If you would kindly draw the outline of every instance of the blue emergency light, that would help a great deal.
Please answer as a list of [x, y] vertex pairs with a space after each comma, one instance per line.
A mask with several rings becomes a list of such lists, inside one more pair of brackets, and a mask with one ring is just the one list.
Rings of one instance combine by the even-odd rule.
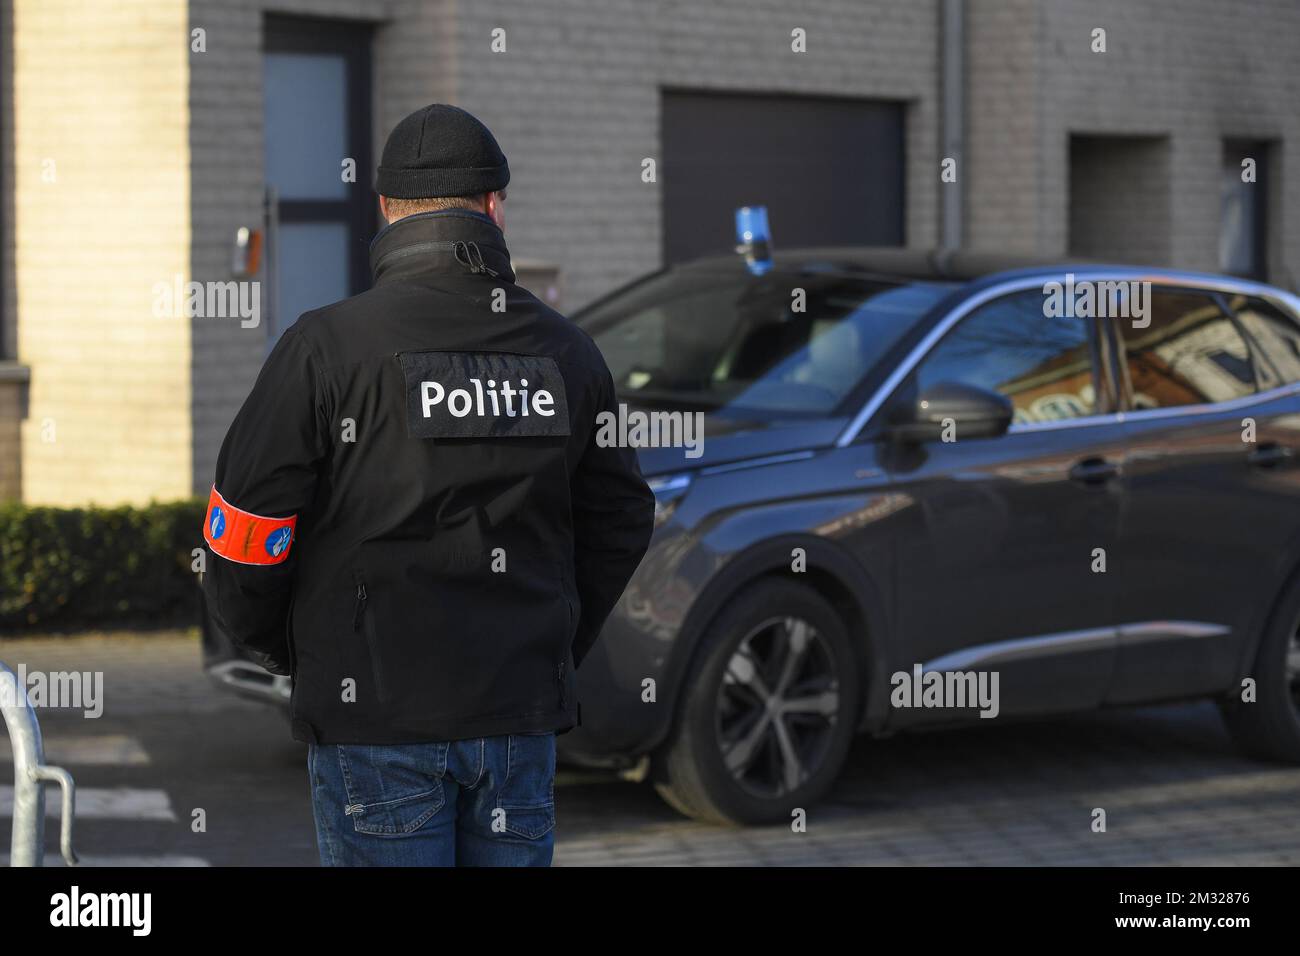
[[770, 242], [770, 233], [766, 206], [746, 206], [736, 209], [737, 252], [744, 256], [749, 271], [755, 275], [764, 275], [772, 269]]

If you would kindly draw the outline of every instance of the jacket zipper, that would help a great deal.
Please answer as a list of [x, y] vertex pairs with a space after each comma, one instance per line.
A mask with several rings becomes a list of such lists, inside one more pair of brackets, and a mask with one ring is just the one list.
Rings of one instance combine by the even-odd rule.
[[357, 581], [356, 602], [353, 621], [354, 632], [359, 632], [365, 643], [377, 697], [382, 702], [386, 700], [384, 684], [380, 675], [380, 663], [378, 659], [378, 653], [373, 636], [370, 619], [364, 614], [368, 600], [368, 593], [359, 571], [355, 575]]
[[575, 621], [573, 602], [569, 598], [567, 592], [568, 577], [567, 573], [562, 573], [563, 583], [566, 590], [562, 595], [568, 612], [569, 625], [567, 638], [565, 643], [566, 655], [559, 663], [557, 673], [560, 689], [559, 703], [561, 711], [567, 711], [568, 696], [566, 683], [567, 651], [571, 646]]
[[356, 602], [353, 621], [353, 627], [354, 631], [360, 630], [362, 614], [364, 610], [367, 599], [367, 593], [364, 584], [358, 578], [356, 597]]
[[290, 699], [289, 704], [291, 715], [293, 711], [293, 701], [296, 685], [297, 666], [292, 624], [294, 607], [296, 602], [296, 594], [291, 594], [289, 609], [286, 619], [286, 640], [288, 648], [290, 673], [289, 677]]

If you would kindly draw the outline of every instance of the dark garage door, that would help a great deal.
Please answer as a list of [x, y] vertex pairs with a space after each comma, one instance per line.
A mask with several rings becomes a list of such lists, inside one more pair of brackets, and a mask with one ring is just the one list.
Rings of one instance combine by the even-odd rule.
[[853, 99], [663, 91], [661, 103], [664, 261], [669, 263], [735, 248], [734, 209], [744, 205], [766, 205], [776, 248], [835, 244], [902, 245], [903, 239], [903, 121], [900, 103]]

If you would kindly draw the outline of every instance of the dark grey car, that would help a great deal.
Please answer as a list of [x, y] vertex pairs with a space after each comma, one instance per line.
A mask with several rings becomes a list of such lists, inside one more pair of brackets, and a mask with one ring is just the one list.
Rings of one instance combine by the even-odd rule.
[[[1300, 760], [1300, 467], [1300, 303], [1278, 289], [1218, 276], [1091, 265], [1021, 267], [986, 259], [838, 248], [778, 254], [774, 272], [754, 277], [734, 259], [709, 260], [655, 274], [575, 317], [597, 339], [627, 402], [638, 408], [705, 412], [703, 454], [692, 460], [679, 448], [643, 449], [642, 466], [659, 498], [659, 526], [648, 554], [579, 676], [584, 726], [561, 738], [562, 753], [573, 760], [624, 765], [646, 755], [657, 787], [676, 808], [702, 818], [748, 821], [783, 819], [823, 794], [837, 776], [852, 735], [997, 715], [1006, 718], [1202, 696], [1218, 697], [1238, 738], [1261, 755]], [[911, 692], [918, 666], [923, 674], [997, 675], [997, 706], [926, 705]], [[1136, 311], [1145, 286], [1145, 316], [1054, 314], [1091, 282], [1114, 312]]]
[[[787, 252], [766, 275], [752, 275], [738, 258], [709, 259], [655, 273], [574, 316], [600, 345], [630, 412], [703, 415], [703, 444], [641, 449], [642, 467], [658, 496], [657, 527], [649, 552], [579, 674], [583, 725], [559, 738], [561, 755], [572, 762], [621, 767], [645, 765], [668, 802], [694, 817], [741, 822], [787, 819], [831, 787], [855, 733], [1199, 697], [1217, 698], [1235, 735], [1258, 756], [1300, 761], [1300, 300], [1275, 288], [1220, 276], [1093, 265], [1045, 265], [887, 250], [824, 249]], [[208, 628], [208, 662], [217, 679], [248, 692], [279, 694], [284, 689], [235, 656]], [[1090, 313], [1080, 290], [1095, 291]]]

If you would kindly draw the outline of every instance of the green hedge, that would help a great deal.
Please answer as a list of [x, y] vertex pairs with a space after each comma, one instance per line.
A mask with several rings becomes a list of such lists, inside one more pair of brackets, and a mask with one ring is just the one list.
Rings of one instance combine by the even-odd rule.
[[79, 508], [32, 507], [12, 502], [0, 503], [0, 633], [115, 627], [171, 627], [198, 623], [200, 610], [197, 576], [192, 570], [192, 549], [201, 546], [205, 501], [198, 499], [154, 504], [145, 507]]

